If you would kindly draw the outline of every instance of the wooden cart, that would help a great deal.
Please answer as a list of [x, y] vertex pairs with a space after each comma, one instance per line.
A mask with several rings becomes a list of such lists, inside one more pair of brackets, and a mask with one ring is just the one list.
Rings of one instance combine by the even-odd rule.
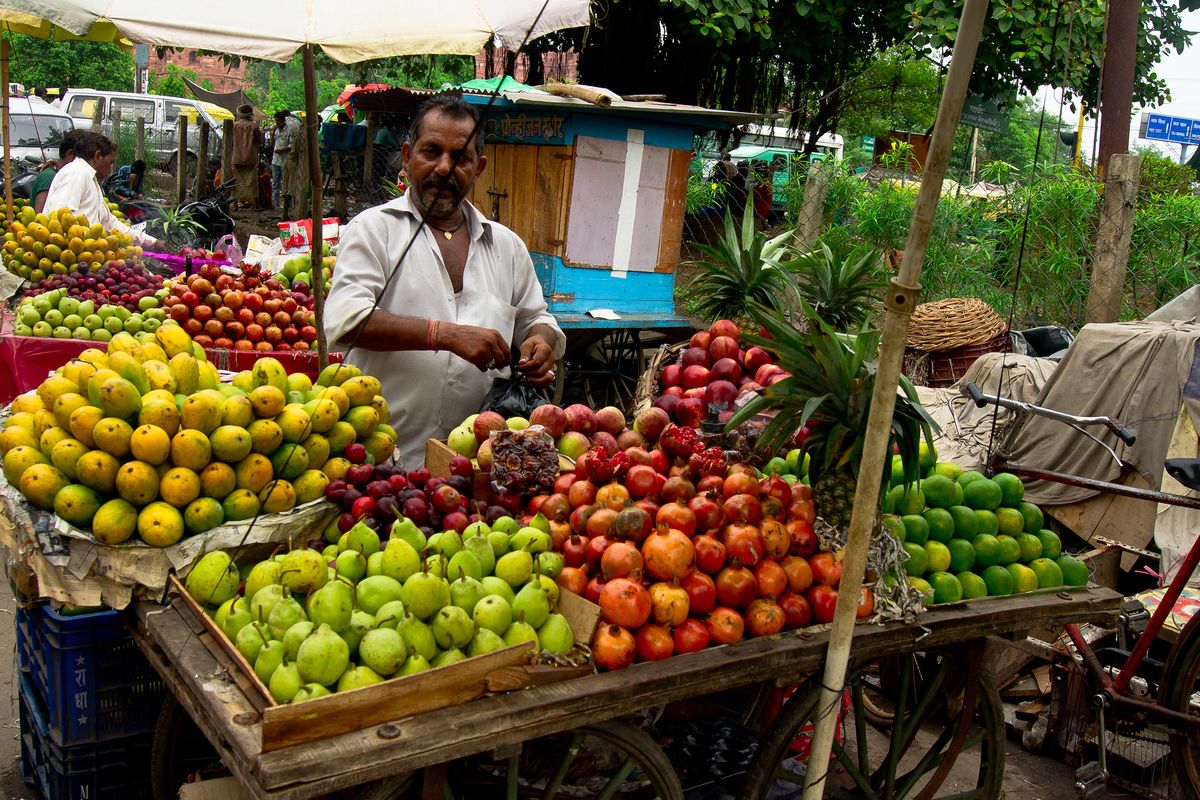
[[[445, 763], [469, 757], [490, 764], [498, 785], [490, 791], [459, 789], [459, 797], [531, 796], [528, 783], [519, 783], [523, 747], [536, 740], [564, 742], [558, 751], [551, 744], [525, 750], [565, 754], [547, 781], [537, 784], [538, 797], [554, 796], [583, 735], [599, 737], [624, 757], [601, 796], [615, 796], [620, 783], [637, 767], [645, 796], [682, 797], [672, 765], [652, 738], [617, 719], [680, 701], [748, 687], [781, 688], [802, 682], [823, 663], [828, 635], [823, 626], [766, 638], [505, 694], [499, 694], [296, 746], [262, 753], [260, 715], [200, 637], [206, 634], [176, 608], [142, 601], [135, 606], [135, 641], [250, 797], [284, 800], [319, 797], [401, 797], [394, 793], [369, 794], [366, 785], [409, 774], [414, 783], [424, 769], [424, 797], [447, 797]], [[840, 747], [842, 777], [857, 775], [855, 765], [877, 767], [891, 786], [889, 797], [917, 797], [917, 790], [905, 784], [907, 762], [944, 778], [961, 751], [972, 749], [980, 771], [963, 796], [996, 797], [1003, 774], [1003, 722], [994, 685], [979, 673], [980, 653], [986, 636], [1023, 637], [1030, 631], [1071, 621], [1112, 622], [1122, 598], [1110, 589], [1094, 588], [972, 601], [929, 610], [913, 625], [862, 626], [854, 639], [853, 679], [847, 683], [844, 749]], [[755, 797], [775, 780], [799, 780], [789, 768], [805, 730], [815, 693], [800, 686], [763, 737], [757, 756], [737, 782], [742, 796]], [[864, 702], [872, 692], [892, 698], [893, 725], [881, 752], [869, 755], [864, 715], [872, 713], [872, 702]], [[949, 696], [948, 715], [935, 718], [945, 731], [922, 744], [912, 720], [929, 722], [928, 709]], [[899, 676], [898, 692], [879, 684], [880, 675]], [[466, 765], [449, 770], [451, 785], [469, 771]], [[914, 670], [925, 670], [921, 682], [912, 681]]]

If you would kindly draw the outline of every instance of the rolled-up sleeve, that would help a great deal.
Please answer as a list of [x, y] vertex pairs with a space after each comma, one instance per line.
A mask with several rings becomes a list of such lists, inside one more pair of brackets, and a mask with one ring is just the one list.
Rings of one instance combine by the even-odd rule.
[[387, 228], [380, 212], [364, 212], [349, 223], [343, 231], [339, 242], [336, 266], [324, 310], [324, 322], [327, 339], [331, 342], [339, 342], [360, 324], [368, 318], [385, 287], [388, 259]]
[[555, 358], [560, 358], [565, 354], [566, 342], [565, 337], [553, 315], [549, 312], [540, 282], [537, 277], [531, 257], [521, 241], [514, 235], [515, 244], [513, 256], [514, 266], [514, 283], [512, 304], [517, 310], [514, 332], [517, 343], [523, 342], [530, 328], [539, 325], [546, 325], [554, 331], [555, 340], [553, 346]]

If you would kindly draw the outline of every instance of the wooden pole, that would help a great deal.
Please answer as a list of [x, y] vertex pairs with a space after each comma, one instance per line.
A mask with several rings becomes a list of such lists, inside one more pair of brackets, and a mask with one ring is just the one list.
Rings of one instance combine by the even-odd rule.
[[323, 324], [324, 299], [322, 213], [322, 187], [317, 133], [319, 120], [316, 98], [315, 71], [312, 44], [305, 44], [303, 52], [305, 91], [305, 129], [311, 197], [310, 211], [312, 232], [311, 271], [319, 368], [324, 369], [328, 362], [328, 353]]
[[877, 516], [884, 462], [890, 455], [888, 446], [908, 323], [920, 294], [920, 274], [945, 173], [948, 166], [989, 0], [967, 0], [962, 12], [951, 61], [939, 107], [915, 209], [898, 275], [889, 281], [883, 335], [862, 456], [842, 574], [827, 652], [808, 764], [816, 766], [808, 771], [802, 800], [820, 800], [823, 795], [839, 705], [851, 647], [870, 540], [877, 532]]
[[176, 165], [176, 183], [177, 200], [180, 205], [185, 202], [187, 194], [187, 131], [188, 125], [186, 117], [181, 114], [177, 118], [177, 142]]
[[1106, 38], [1101, 80], [1102, 94], [1100, 102], [1099, 147], [1097, 174], [1104, 178], [1112, 154], [1127, 152], [1135, 75], [1139, 24], [1138, 17], [1140, 3], [1136, 0], [1110, 0], [1107, 4], [1109, 18], [1106, 27]]
[[368, 192], [374, 179], [374, 151], [375, 139], [378, 128], [378, 116], [370, 111], [366, 113], [366, 139], [364, 147], [363, 164], [363, 183]]
[[103, 133], [105, 99], [102, 97], [95, 98], [95, 105], [93, 111], [92, 125], [91, 130], [97, 133]]
[[1111, 156], [1105, 177], [1103, 210], [1098, 228], [1091, 287], [1089, 292], [1086, 317], [1087, 323], [1106, 323], [1118, 321], [1127, 269], [1133, 226], [1135, 205], [1139, 184], [1140, 156], [1117, 153]]
[[824, 222], [824, 208], [832, 173], [832, 166], [828, 158], [810, 163], [799, 215], [796, 237], [796, 245], [799, 249], [808, 250], [815, 245]]
[[226, 120], [222, 121], [222, 182], [227, 181], [234, 176], [233, 155], [233, 120]]
[[10, 157], [9, 119], [9, 63], [10, 47], [9, 38], [0, 38], [0, 101], [0, 130], [4, 130], [3, 143], [3, 174], [5, 190], [6, 216], [6, 225], [14, 219], [13, 210], [12, 179]]
[[119, 108], [113, 108], [111, 112], [111, 139], [114, 145], [117, 149], [118, 157], [117, 163], [119, 164], [122, 156], [121, 149], [120, 135], [121, 127], [121, 113]]
[[146, 121], [144, 117], [140, 116], [136, 119], [135, 138], [135, 160], [145, 160], [145, 125]]
[[198, 154], [198, 167], [196, 176], [195, 197], [199, 199], [208, 195], [207, 176], [210, 127], [206, 120], [200, 119], [200, 128]]

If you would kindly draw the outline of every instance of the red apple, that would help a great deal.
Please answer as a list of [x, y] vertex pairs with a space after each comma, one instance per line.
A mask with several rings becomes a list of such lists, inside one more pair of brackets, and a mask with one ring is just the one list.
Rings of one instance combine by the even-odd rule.
[[692, 365], [685, 368], [681, 384], [685, 389], [700, 388], [706, 386], [709, 381], [709, 370], [706, 366]]
[[709, 331], [697, 331], [691, 338], [689, 344], [692, 347], [707, 350], [713, 337]]
[[549, 435], [556, 439], [562, 436], [567, 430], [567, 417], [565, 412], [561, 407], [551, 404], [544, 404], [534, 409], [529, 418], [531, 425], [541, 425]]
[[730, 410], [739, 390], [733, 383], [723, 380], [717, 380], [707, 386], [705, 393], [704, 404], [705, 408], [716, 406], [718, 411]]
[[489, 439], [489, 434], [493, 431], [505, 430], [507, 426], [505, 418], [497, 412], [488, 410], [479, 414], [473, 422], [472, 430], [478, 443]]
[[709, 351], [698, 347], [689, 347], [684, 352], [681, 359], [681, 363], [686, 373], [686, 367], [697, 366], [701, 366], [707, 368], [711, 363], [711, 359]]
[[736, 384], [743, 376], [742, 368], [733, 358], [722, 358], [715, 361], [710, 371], [711, 380], [724, 381], [728, 381]]
[[682, 376], [683, 366], [679, 364], [670, 364], [663, 368], [660, 377], [660, 381], [664, 387], [668, 388], [678, 386]]
[[772, 358], [766, 351], [758, 347], [751, 347], [745, 351], [744, 359], [746, 374], [754, 374], [764, 365], [772, 363]]
[[723, 319], [715, 321], [710, 328], [711, 333], [714, 338], [721, 337], [727, 337], [732, 338], [735, 342], [738, 340], [740, 333], [738, 326], [730, 320]]
[[564, 409], [567, 419], [567, 426], [568, 430], [580, 432], [589, 437], [597, 428], [597, 418], [592, 409], [582, 404], [573, 404]]
[[699, 426], [705, 415], [705, 406], [703, 400], [693, 397], [688, 397], [679, 402], [675, 412], [675, 416], [681, 426], [696, 428]]
[[725, 358], [729, 358], [736, 361], [740, 354], [740, 349], [736, 339], [724, 336], [718, 336], [712, 340], [708, 351], [714, 361]]

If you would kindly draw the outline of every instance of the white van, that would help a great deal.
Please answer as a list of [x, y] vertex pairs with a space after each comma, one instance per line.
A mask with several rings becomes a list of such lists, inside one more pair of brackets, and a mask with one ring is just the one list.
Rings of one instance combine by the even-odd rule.
[[119, 110], [123, 123], [144, 117], [146, 124], [145, 153], [148, 166], [175, 174], [179, 158], [176, 128], [177, 120], [181, 115], [188, 119], [188, 172], [194, 171], [199, 149], [199, 120], [206, 120], [210, 127], [208, 151], [210, 157], [219, 156], [222, 151], [221, 141], [223, 120], [234, 118], [227, 110], [213, 104], [195, 99], [126, 92], [117, 92], [86, 89], [68, 89], [63, 101], [63, 109], [74, 121], [77, 128], [90, 129], [95, 115], [97, 102], [103, 102], [103, 118], [106, 123], [111, 122], [113, 110]]
[[29, 158], [42, 162], [58, 158], [59, 146], [65, 134], [74, 127], [72, 117], [36, 97], [14, 97], [9, 100], [10, 157], [14, 160]]

